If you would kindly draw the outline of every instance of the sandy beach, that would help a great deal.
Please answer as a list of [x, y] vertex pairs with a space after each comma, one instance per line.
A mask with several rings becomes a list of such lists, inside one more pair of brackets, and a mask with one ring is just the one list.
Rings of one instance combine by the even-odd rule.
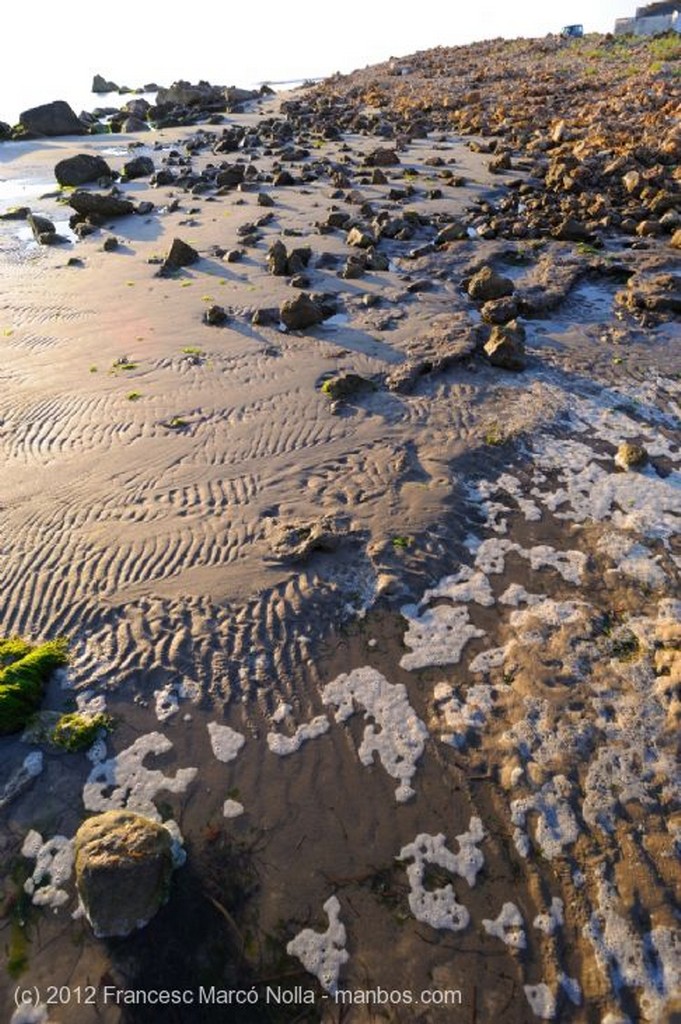
[[[64, 242], [39, 246], [26, 220], [0, 219], [1, 637], [69, 640], [69, 665], [52, 676], [42, 709], [111, 715], [113, 727], [86, 752], [62, 752], [35, 731], [0, 738], [3, 969], [0, 984], [2, 1016], [13, 1024], [142, 1024], [203, 1021], [594, 1022], [673, 1021], [679, 1014], [677, 731], [679, 664], [679, 283], [672, 220], [650, 234], [591, 225], [581, 240], [556, 230], [489, 228], [513, 200], [516, 222], [540, 189], [533, 161], [521, 147], [497, 166], [489, 132], [418, 125], [419, 111], [379, 103], [380, 88], [421, 96], [433, 78], [386, 67], [261, 100], [215, 124], [0, 143], [0, 213], [19, 205], [51, 220]], [[97, 937], [78, 904], [71, 842], [85, 817], [112, 809], [135, 811], [167, 825], [187, 861], [173, 873], [167, 901], [145, 928], [123, 937]], [[155, 175], [114, 182], [135, 213], [102, 219], [80, 239], [69, 224], [75, 192], [57, 187], [53, 167], [76, 153], [102, 157], [118, 175], [131, 157], [150, 157]], [[195, 251], [183, 267], [163, 265], [176, 238]], [[139, 992], [190, 993], [152, 1006]], [[668, 189], [678, 217], [678, 181], [669, 170]], [[82, 191], [110, 194], [92, 181]]]

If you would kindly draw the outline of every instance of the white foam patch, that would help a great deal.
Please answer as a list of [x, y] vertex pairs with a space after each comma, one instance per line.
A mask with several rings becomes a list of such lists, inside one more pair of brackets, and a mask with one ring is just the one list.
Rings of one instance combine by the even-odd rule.
[[366, 726], [358, 752], [361, 763], [367, 766], [372, 764], [376, 752], [388, 774], [400, 781], [395, 794], [397, 802], [404, 802], [414, 795], [411, 783], [428, 734], [426, 727], [409, 704], [407, 691], [402, 684], [391, 684], [375, 668], [361, 667], [348, 674], [341, 675], [322, 689], [322, 703], [336, 707], [335, 721], [342, 723], [352, 716], [358, 708], [363, 708], [366, 717], [374, 722]]
[[527, 591], [525, 587], [516, 583], [511, 583], [499, 598], [499, 603], [510, 606], [518, 607], [520, 604], [533, 605], [539, 603], [544, 599], [544, 595], [531, 593]]
[[167, 737], [155, 732], [139, 737], [130, 747], [111, 758], [94, 764], [83, 789], [83, 802], [87, 810], [100, 811], [125, 808], [160, 822], [160, 816], [153, 801], [161, 790], [174, 793], [184, 792], [196, 776], [198, 769], [193, 767], [179, 769], [174, 777], [164, 775], [162, 771], [147, 768], [143, 762], [149, 756], [164, 753], [173, 748]]
[[597, 550], [607, 556], [616, 566], [607, 573], [617, 575], [622, 574], [651, 589], [658, 589], [664, 587], [667, 582], [667, 575], [659, 564], [660, 556], [653, 555], [649, 548], [628, 536], [608, 531], [597, 543]]
[[536, 830], [534, 838], [542, 853], [549, 860], [563, 855], [565, 848], [575, 842], [579, 834], [580, 828], [569, 801], [572, 790], [571, 783], [563, 776], [557, 775], [542, 786], [540, 791], [524, 798], [511, 802], [511, 820], [520, 832], [527, 831], [526, 823], [528, 815], [537, 814]]
[[245, 742], [245, 737], [240, 733], [227, 726], [212, 722], [207, 727], [214, 756], [223, 763], [229, 763], [237, 757]]
[[469, 671], [473, 673], [488, 673], [491, 669], [499, 667], [503, 665], [509, 650], [509, 645], [490, 649], [479, 654], [469, 663]]
[[487, 576], [481, 572], [475, 572], [469, 568], [464, 566], [456, 574], [442, 578], [435, 587], [426, 590], [420, 603], [423, 607], [436, 598], [448, 598], [453, 602], [461, 604], [475, 602], [483, 606], [489, 607], [494, 604], [494, 596]]
[[441, 740], [463, 750], [467, 742], [466, 734], [469, 730], [480, 731], [484, 728], [486, 721], [494, 706], [493, 687], [481, 684], [469, 687], [463, 701], [458, 698], [452, 686], [445, 683], [439, 683], [434, 690], [434, 700], [436, 708], [437, 723]]
[[564, 903], [560, 898], [554, 897], [547, 912], [536, 916], [533, 922], [533, 926], [547, 935], [553, 935], [560, 926], [564, 925]]
[[44, 766], [44, 757], [42, 751], [32, 751], [24, 758], [23, 767], [29, 777], [36, 777], [42, 773]]
[[482, 541], [469, 543], [469, 547], [475, 554], [475, 566], [485, 574], [498, 574], [504, 571], [507, 557], [511, 552], [528, 561], [533, 569], [551, 568], [558, 572], [566, 581], [578, 585], [582, 580], [588, 558], [584, 553], [575, 549], [560, 551], [548, 545], [536, 545], [530, 548], [524, 548], [519, 544], [506, 539], [489, 538]]
[[24, 857], [35, 860], [35, 866], [31, 876], [24, 882], [24, 891], [31, 896], [32, 903], [37, 906], [48, 906], [55, 910], [68, 901], [69, 895], [63, 887], [72, 875], [75, 857], [73, 840], [61, 835], [57, 835], [44, 841], [39, 833], [33, 830], [26, 835], [21, 852]]
[[470, 622], [468, 610], [465, 606], [452, 607], [444, 605], [420, 612], [415, 605], [402, 606], [401, 614], [408, 620], [409, 626], [404, 636], [404, 644], [412, 649], [412, 653], [406, 654], [400, 659], [400, 666], [408, 670], [414, 670], [430, 666], [438, 666], [459, 663], [465, 645], [471, 640], [485, 635], [485, 631], [477, 628]]
[[172, 684], [168, 684], [167, 686], [159, 690], [154, 691], [155, 707], [156, 718], [160, 721], [165, 721], [171, 717], [179, 711], [179, 697], [176, 689]]
[[555, 1019], [557, 1006], [555, 995], [547, 985], [543, 982], [537, 985], [527, 985], [523, 986], [525, 995], [533, 1013], [542, 1020], [551, 1020]]
[[487, 933], [499, 939], [509, 947], [520, 950], [525, 949], [527, 944], [523, 917], [517, 906], [511, 902], [505, 902], [502, 907], [501, 911], [496, 919], [482, 919], [482, 925]]
[[397, 860], [414, 862], [407, 867], [407, 875], [410, 886], [409, 906], [416, 919], [434, 928], [458, 931], [466, 928], [471, 918], [467, 908], [458, 902], [451, 884], [432, 890], [426, 889], [424, 882], [427, 864], [433, 864], [462, 877], [473, 887], [478, 873], [484, 865], [484, 856], [477, 846], [486, 836], [480, 819], [472, 816], [468, 832], [456, 837], [460, 847], [458, 855], [447, 849], [444, 835], [419, 834], [416, 839], [401, 850]]
[[336, 896], [332, 896], [322, 905], [329, 921], [327, 931], [320, 933], [306, 928], [287, 944], [287, 953], [299, 959], [307, 971], [316, 976], [324, 989], [332, 995], [337, 991], [341, 967], [349, 960], [349, 955], [345, 949], [346, 937], [346, 930], [340, 919], [340, 904]]
[[224, 802], [223, 809], [223, 815], [227, 818], [234, 818], [239, 816], [244, 813], [244, 806], [238, 801], [232, 799], [228, 799]]
[[613, 884], [606, 879], [603, 865], [596, 869], [597, 883], [597, 907], [582, 932], [592, 943], [598, 965], [607, 981], [613, 984], [617, 996], [623, 988], [638, 991], [639, 1006], [643, 1020], [654, 1022], [667, 1020], [667, 1011], [681, 988], [681, 932], [665, 927], [657, 927], [642, 935], [638, 933], [629, 921], [621, 915], [619, 897]]
[[298, 751], [303, 744], [309, 740], [317, 738], [327, 733], [330, 727], [329, 719], [324, 715], [313, 718], [309, 723], [301, 724], [291, 736], [280, 733], [274, 732], [267, 733], [267, 743], [270, 751], [280, 756], [286, 756]]

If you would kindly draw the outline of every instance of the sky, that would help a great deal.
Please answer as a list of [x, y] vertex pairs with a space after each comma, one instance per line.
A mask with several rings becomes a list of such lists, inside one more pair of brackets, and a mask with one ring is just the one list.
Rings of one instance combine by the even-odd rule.
[[333, 4], [325, 0], [298, 0], [291, 4], [277, 0], [257, 0], [235, 3], [225, 0], [201, 0], [194, 9], [190, 1], [160, 5], [149, 0], [120, 0], [114, 5], [101, 5], [89, 0], [72, 0], [62, 5], [41, 0], [4, 0], [2, 18], [3, 51], [0, 63], [0, 120], [12, 121], [23, 107], [60, 98], [97, 105], [89, 90], [94, 73], [134, 88], [152, 80], [167, 85], [181, 77], [194, 81], [202, 78], [221, 85], [251, 85], [257, 81], [327, 76], [435, 46], [459, 45], [493, 37], [543, 36], [567, 24], [583, 23], [586, 32], [611, 31], [616, 17], [633, 15], [636, 0], [515, 0], [481, 0], [463, 6], [455, 0], [347, 0]]

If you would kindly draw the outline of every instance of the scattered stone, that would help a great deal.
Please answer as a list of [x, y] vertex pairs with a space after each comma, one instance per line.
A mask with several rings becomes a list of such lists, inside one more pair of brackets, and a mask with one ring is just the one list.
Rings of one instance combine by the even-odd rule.
[[492, 300], [512, 295], [514, 288], [512, 280], [499, 274], [490, 266], [485, 266], [470, 279], [467, 289], [469, 296], [475, 300], [486, 302]]
[[112, 172], [105, 160], [101, 157], [88, 154], [79, 154], [60, 161], [56, 164], [54, 170], [55, 176], [60, 185], [74, 187], [104, 178], [112, 178]]
[[111, 810], [87, 819], [79, 828], [75, 837], [75, 859], [77, 888], [87, 917], [97, 937], [124, 937], [147, 924], [166, 901], [173, 867], [171, 834], [164, 826], [141, 815], [126, 810]]
[[435, 239], [435, 246], [441, 246], [449, 242], [469, 239], [467, 228], [460, 220], [455, 220], [439, 231]]
[[115, 251], [119, 246], [119, 241], [115, 236], [111, 235], [104, 239], [102, 246], [102, 250], [107, 252]]
[[373, 381], [353, 373], [339, 375], [326, 380], [320, 389], [334, 401], [344, 401], [358, 394], [376, 390], [376, 385]]
[[288, 258], [288, 254], [285, 246], [281, 240], [276, 240], [270, 247], [267, 254], [267, 265], [269, 273], [275, 276], [285, 276], [287, 272]]
[[559, 225], [553, 233], [553, 237], [558, 240], [579, 242], [592, 243], [596, 237], [585, 225], [573, 218], [567, 218]]
[[150, 157], [144, 156], [139, 156], [124, 164], [123, 171], [125, 178], [129, 180], [152, 175], [155, 170], [153, 161]]
[[623, 470], [636, 469], [643, 467], [648, 461], [648, 455], [644, 447], [638, 443], [627, 441], [623, 441], [619, 446], [615, 455], [614, 460], [616, 465]]
[[175, 238], [159, 272], [162, 275], [192, 264], [201, 258], [199, 253], [191, 246], [178, 238]]
[[29, 225], [36, 240], [42, 245], [50, 245], [55, 243], [58, 237], [54, 223], [45, 217], [28, 213], [27, 220]]
[[514, 320], [507, 324], [494, 326], [489, 342], [484, 345], [484, 350], [492, 365], [508, 370], [519, 371], [525, 369], [525, 331], [523, 326]]
[[213, 326], [221, 326], [227, 321], [228, 317], [224, 308], [219, 305], [215, 304], [209, 307], [203, 314], [203, 321], [207, 324]]
[[26, 220], [30, 213], [31, 212], [29, 207], [12, 207], [0, 215], [0, 220], [12, 221], [15, 220]]
[[324, 312], [308, 293], [302, 291], [298, 296], [283, 303], [280, 309], [280, 319], [288, 330], [304, 330], [322, 322], [325, 318]]
[[129, 200], [120, 198], [114, 195], [108, 195], [83, 191], [76, 191], [69, 198], [68, 203], [77, 213], [85, 217], [106, 219], [112, 217], [125, 216], [134, 213], [135, 208], [133, 203]]
[[295, 561], [303, 561], [316, 551], [334, 552], [348, 535], [348, 530], [343, 520], [333, 516], [325, 516], [312, 523], [306, 522], [282, 524], [274, 528], [270, 540], [272, 550], [277, 558]]
[[367, 155], [365, 162], [368, 167], [383, 167], [399, 165], [401, 163], [397, 150], [383, 147], [378, 147]]
[[376, 239], [370, 232], [363, 230], [357, 227], [353, 227], [349, 232], [347, 236], [346, 241], [349, 246], [365, 249], [372, 247], [376, 244]]
[[482, 319], [486, 322], [492, 324], [504, 324], [516, 318], [519, 312], [517, 300], [512, 296], [507, 296], [501, 298], [490, 300], [483, 305], [481, 311]]

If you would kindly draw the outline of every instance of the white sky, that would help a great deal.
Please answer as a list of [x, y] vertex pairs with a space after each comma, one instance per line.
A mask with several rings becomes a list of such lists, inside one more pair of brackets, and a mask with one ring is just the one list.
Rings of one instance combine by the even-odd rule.
[[542, 36], [569, 23], [583, 23], [586, 31], [611, 31], [616, 17], [633, 15], [637, 0], [481, 0], [462, 5], [455, 0], [343, 0], [332, 4], [325, 0], [236, 0], [199, 0], [195, 8], [190, 0], [161, 3], [146, 0], [99, 3], [95, 0], [70, 0], [63, 4], [49, 0], [4, 0], [0, 28], [3, 44], [0, 65], [0, 119], [9, 119], [9, 113], [26, 98], [39, 103], [66, 96], [75, 84], [87, 92], [94, 72], [134, 87], [153, 80], [165, 85], [180, 77], [197, 80], [200, 76], [218, 84], [245, 84], [264, 79], [286, 79], [327, 75], [337, 70], [344, 72], [389, 58], [440, 45], [455, 45], [492, 37]]

